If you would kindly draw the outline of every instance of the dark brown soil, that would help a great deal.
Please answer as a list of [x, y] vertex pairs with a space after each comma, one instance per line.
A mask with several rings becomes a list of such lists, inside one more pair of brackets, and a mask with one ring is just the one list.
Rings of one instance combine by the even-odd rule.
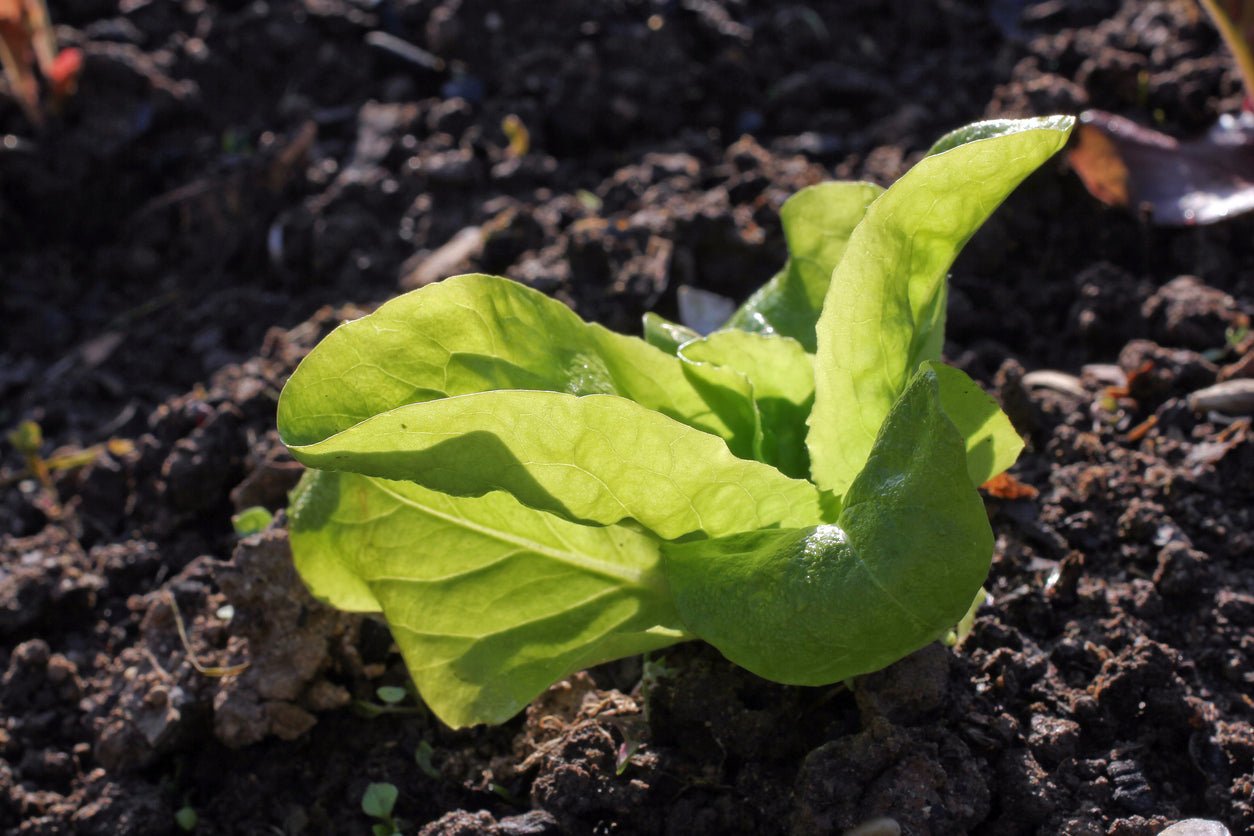
[[[56, 467], [44, 488], [10, 445], [0, 451], [0, 829], [10, 833], [172, 833], [178, 809], [195, 810], [198, 833], [368, 833], [360, 797], [370, 781], [395, 783], [403, 832], [432, 834], [653, 833], [835, 833], [889, 815], [906, 834], [1151, 834], [1188, 815], [1221, 820], [1235, 833], [1254, 832], [1254, 449], [1249, 421], [1191, 411], [1186, 396], [1224, 376], [1254, 373], [1227, 338], [1254, 309], [1254, 218], [1201, 229], [1161, 230], [1093, 202], [1060, 160], [1033, 177], [974, 240], [953, 271], [948, 356], [996, 391], [1032, 444], [1014, 473], [1037, 497], [987, 499], [998, 541], [987, 605], [957, 652], [933, 646], [848, 688], [791, 689], [754, 678], [698, 644], [598, 669], [557, 686], [522, 717], [502, 727], [451, 733], [412, 702], [379, 714], [376, 688], [407, 682], [384, 626], [328, 611], [308, 598], [290, 566], [282, 517], [264, 534], [238, 539], [230, 515], [253, 504], [279, 511], [298, 473], [272, 431], [275, 396], [295, 362], [332, 326], [405, 288], [466, 269], [503, 273], [562, 298], [587, 317], [630, 331], [646, 309], [673, 315], [681, 284], [741, 297], [772, 274], [784, 252], [775, 212], [792, 190], [827, 177], [893, 180], [943, 131], [982, 117], [1107, 108], [1179, 133], [1199, 130], [1240, 102], [1237, 75], [1211, 27], [1190, 2], [905, 0], [802, 4], [730, 0], [492, 3], [481, 0], [53, 1], [60, 41], [87, 54], [79, 94], [38, 133], [12, 102], [0, 103], [0, 428], [38, 421], [47, 458], [91, 448], [87, 465]], [[421, 46], [445, 62], [439, 70], [398, 56], [386, 36]], [[529, 152], [512, 155], [501, 120], [514, 113], [529, 130]], [[475, 225], [488, 233], [481, 248], [456, 233]]]

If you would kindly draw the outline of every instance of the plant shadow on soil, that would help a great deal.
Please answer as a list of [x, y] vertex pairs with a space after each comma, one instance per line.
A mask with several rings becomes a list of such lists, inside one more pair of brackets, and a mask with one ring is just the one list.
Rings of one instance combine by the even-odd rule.
[[[1236, 73], [1207, 22], [1180, 2], [907, 0], [832, 4], [555, 2], [541, 15], [484, 0], [278, 1], [267, 3], [51, 3], [60, 39], [86, 54], [80, 92], [42, 133], [32, 134], [15, 104], [0, 100], [0, 133], [23, 138], [0, 151], [1, 425], [38, 420], [50, 453], [125, 439], [83, 467], [55, 469], [51, 491], [24, 477], [22, 456], [5, 446], [0, 461], [0, 828], [13, 833], [170, 833], [176, 809], [193, 807], [202, 833], [345, 833], [368, 829], [359, 801], [369, 781], [394, 782], [407, 833], [831, 833], [889, 814], [910, 834], [1152, 834], [1186, 814], [1221, 819], [1236, 833], [1254, 829], [1254, 592], [1243, 566], [1254, 550], [1254, 451], [1248, 424], [1190, 411], [1186, 396], [1226, 375], [1252, 372], [1225, 339], [1254, 308], [1254, 220], [1168, 231], [1094, 204], [1060, 162], [1033, 176], [971, 243], [953, 271], [946, 356], [994, 391], [1031, 443], [1015, 473], [1038, 497], [987, 500], [998, 543], [985, 606], [960, 652], [931, 647], [848, 688], [794, 689], [757, 680], [698, 644], [597, 669], [554, 687], [523, 716], [499, 728], [450, 733], [423, 712], [362, 716], [378, 687], [408, 681], [383, 626], [330, 611], [307, 597], [291, 568], [283, 522], [240, 542], [230, 514], [256, 504], [278, 511], [299, 474], [272, 429], [276, 394], [299, 358], [335, 324], [433, 276], [469, 270], [503, 273], [561, 298], [586, 317], [632, 333], [646, 309], [673, 316], [681, 284], [742, 298], [783, 262], [777, 208], [794, 190], [830, 176], [891, 182], [945, 130], [981, 118], [1106, 108], [1183, 133], [1200, 129], [1240, 100]], [[406, 62], [379, 33], [413, 42], [445, 60], [441, 70]], [[521, 118], [531, 141], [521, 156], [500, 127], [508, 113]], [[200, 666], [249, 665], [239, 676], [206, 677]]]

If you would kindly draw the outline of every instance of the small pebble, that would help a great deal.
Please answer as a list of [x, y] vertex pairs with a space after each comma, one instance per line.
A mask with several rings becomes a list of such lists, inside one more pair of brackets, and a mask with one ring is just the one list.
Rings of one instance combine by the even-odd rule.
[[900, 825], [895, 819], [888, 817], [879, 817], [863, 823], [844, 832], [843, 836], [900, 836], [902, 831]]
[[1188, 398], [1188, 404], [1194, 412], [1208, 412], [1213, 411], [1232, 416], [1254, 413], [1254, 379], [1233, 379], [1193, 392]]
[[386, 32], [376, 30], [366, 34], [364, 40], [366, 44], [378, 50], [417, 67], [437, 72], [443, 71], [445, 65], [441, 58], [414, 44]]
[[1079, 378], [1063, 372], [1052, 370], [1036, 370], [1025, 374], [1022, 379], [1022, 385], [1028, 389], [1045, 388], [1063, 394], [1081, 398], [1086, 397], [1087, 392]]
[[1230, 836], [1230, 831], [1222, 824], [1216, 821], [1201, 819], [1187, 819], [1172, 825], [1161, 831], [1159, 836]]

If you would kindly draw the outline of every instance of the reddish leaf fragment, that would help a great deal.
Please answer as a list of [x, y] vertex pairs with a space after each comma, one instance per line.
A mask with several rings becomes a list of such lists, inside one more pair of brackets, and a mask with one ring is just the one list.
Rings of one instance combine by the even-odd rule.
[[1143, 439], [1158, 423], [1158, 415], [1152, 415], [1129, 431], [1124, 440], [1129, 443], [1136, 443]]
[[83, 53], [77, 48], [71, 47], [59, 52], [53, 61], [48, 73], [49, 86], [54, 100], [59, 102], [72, 95], [76, 92], [78, 79], [83, 63]]
[[1109, 205], [1128, 207], [1145, 214], [1156, 225], [1176, 226], [1210, 224], [1254, 209], [1254, 118], [1247, 114], [1240, 118], [1225, 116], [1203, 138], [1181, 141], [1122, 117], [1101, 111], [1087, 111], [1081, 114], [1077, 145], [1069, 152], [1070, 162], [1091, 194]]
[[1039, 492], [1035, 487], [1019, 481], [1016, 477], [1004, 471], [985, 482], [981, 487], [989, 496], [999, 499], [1008, 500], [1033, 499], [1038, 498]]
[[1124, 391], [1116, 397], [1128, 397], [1132, 391], [1134, 391], [1138, 384], [1138, 380], [1151, 374], [1155, 368], [1155, 362], [1151, 359], [1146, 359], [1128, 374]]
[[1105, 388], [1104, 393], [1106, 397], [1113, 400], [1132, 399], [1132, 394], [1138, 379], [1149, 375], [1155, 368], [1153, 360], [1145, 360], [1138, 367], [1127, 374], [1125, 382], [1121, 385], [1109, 386]]

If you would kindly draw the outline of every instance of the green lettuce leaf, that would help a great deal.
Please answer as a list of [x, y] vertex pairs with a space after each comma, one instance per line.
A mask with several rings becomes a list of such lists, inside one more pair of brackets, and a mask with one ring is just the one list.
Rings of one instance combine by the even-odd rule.
[[562, 303], [510, 280], [484, 275], [468, 275], [451, 278], [391, 300], [366, 317], [342, 325], [322, 341], [298, 367], [280, 396], [278, 418], [279, 433], [287, 445], [304, 445], [325, 439], [373, 416], [403, 405], [470, 393], [506, 389], [548, 390], [576, 394], [614, 394], [725, 439], [736, 454], [752, 459], [758, 432], [751, 405], [733, 404], [729, 415], [719, 415], [693, 386], [676, 358], [643, 342], [583, 321]]
[[376, 415], [322, 441], [288, 448], [306, 466], [408, 481], [456, 496], [478, 496], [500, 489], [529, 507], [557, 514], [569, 520], [606, 526], [629, 519], [670, 540], [690, 535], [718, 536], [752, 529], [807, 524], [822, 520], [822, 498], [812, 483], [788, 478], [771, 466], [734, 457], [721, 439], [687, 426], [622, 397], [602, 395], [577, 396], [551, 392], [506, 390], [473, 394], [405, 406]]
[[942, 408], [964, 438], [967, 454], [968, 475], [973, 485], [978, 486], [1010, 467], [1017, 459], [1024, 446], [1022, 438], [995, 400], [987, 394], [965, 372], [938, 362], [930, 362], [925, 365], [937, 375]]
[[773, 465], [788, 476], [805, 479], [809, 474], [809, 457], [805, 447], [806, 419], [812, 405], [814, 389], [813, 359], [796, 340], [782, 336], [723, 329], [703, 338], [685, 342], [678, 354], [685, 361], [736, 370], [749, 385], [748, 396], [757, 406], [763, 430], [760, 460]]
[[781, 221], [790, 257], [784, 269], [751, 296], [731, 318], [726, 327], [770, 334], [778, 334], [796, 339], [807, 351], [814, 352], [816, 345], [815, 328], [833, 270], [841, 258], [853, 230], [862, 219], [868, 207], [884, 190], [878, 185], [861, 182], [825, 182], [802, 190], [785, 202], [781, 209]]
[[590, 665], [659, 648], [684, 639], [660, 567], [657, 539], [623, 526], [582, 526], [525, 507], [500, 492], [477, 498], [455, 498], [414, 485], [346, 473], [310, 471], [292, 496], [291, 541], [298, 570], [314, 595], [342, 609], [383, 612], [424, 701], [441, 720], [453, 727], [506, 721], [553, 682]]
[[831, 280], [817, 326], [816, 391], [807, 440], [812, 464], [812, 479], [822, 488], [841, 493], [853, 480], [865, 462], [884, 417], [922, 361], [939, 360], [943, 331], [946, 273], [960, 249], [999, 204], [1027, 176], [1064, 145], [1074, 122], [1067, 116], [1004, 123], [994, 131], [972, 133], [980, 138], [923, 159], [872, 204], [851, 237]]
[[934, 156], [963, 145], [982, 140], [1002, 137], [1026, 130], [1045, 128], [1052, 128], [1069, 132], [1074, 122], [1073, 116], [1049, 116], [1030, 119], [998, 119], [982, 121], [958, 128], [946, 134], [936, 141], [927, 152], [927, 156]]
[[[738, 426], [753, 426], [753, 434], [750, 455], [744, 456], [741, 450], [734, 451], [743, 457], [765, 462], [769, 462], [764, 453], [764, 438], [762, 418], [759, 407], [753, 396], [753, 388], [746, 376], [733, 368], [707, 363], [698, 363], [685, 358], [679, 354], [684, 373], [693, 387], [713, 410]], [[799, 474], [802, 478], [807, 474]]]
[[664, 570], [685, 628], [719, 649], [728, 659], [765, 678], [790, 684], [821, 685], [879, 669], [945, 634], [962, 618], [987, 574], [994, 542], [981, 498], [968, 484], [965, 442], [944, 412], [937, 371], [927, 367], [917, 374], [885, 419], [865, 467], [851, 485], [838, 518], [831, 524], [788, 530], [746, 532], [735, 536], [662, 546]]
[[672, 356], [676, 356], [680, 347], [685, 343], [701, 336], [698, 332], [686, 326], [668, 320], [654, 312], [646, 312], [643, 317], [643, 337], [646, 342]]

